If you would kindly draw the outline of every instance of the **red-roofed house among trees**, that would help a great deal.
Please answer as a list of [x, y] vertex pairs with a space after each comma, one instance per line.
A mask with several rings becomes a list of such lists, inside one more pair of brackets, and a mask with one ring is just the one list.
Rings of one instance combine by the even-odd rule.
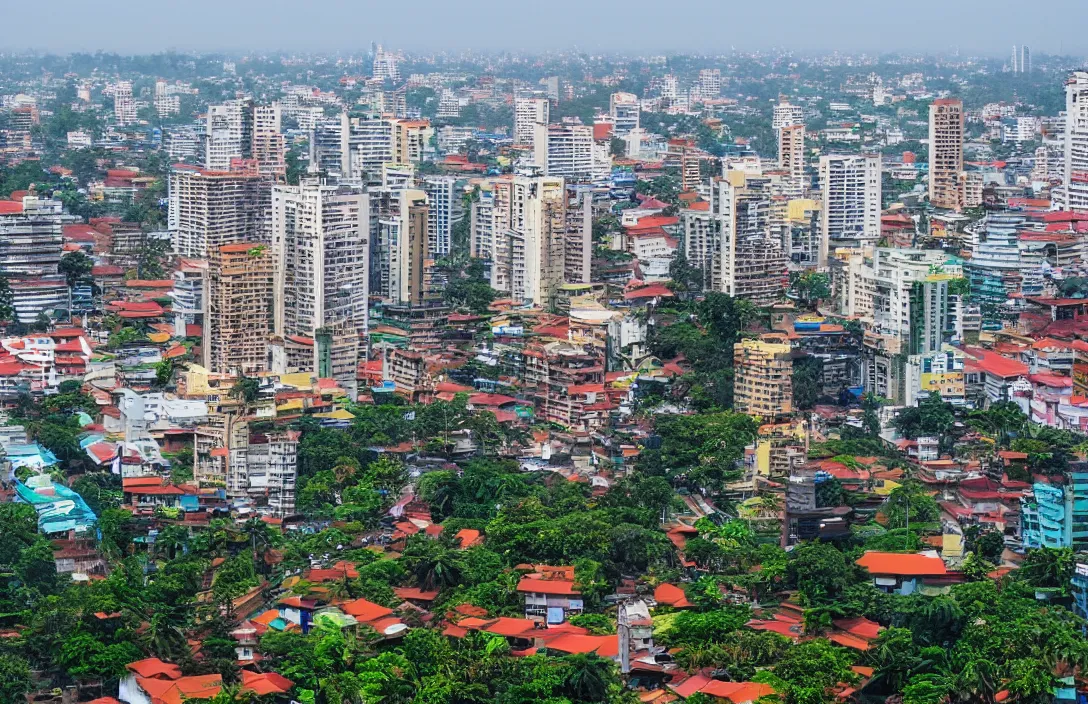
[[526, 618], [551, 624], [563, 623], [569, 616], [583, 613], [583, 601], [580, 591], [572, 579], [564, 579], [553, 573], [544, 573], [537, 575], [526, 575], [518, 582], [517, 591], [524, 596]]
[[921, 590], [923, 585], [944, 586], [957, 579], [957, 573], [950, 573], [942, 559], [934, 553], [895, 553], [867, 551], [855, 563], [867, 569], [872, 577], [874, 585], [883, 592], [908, 595]]

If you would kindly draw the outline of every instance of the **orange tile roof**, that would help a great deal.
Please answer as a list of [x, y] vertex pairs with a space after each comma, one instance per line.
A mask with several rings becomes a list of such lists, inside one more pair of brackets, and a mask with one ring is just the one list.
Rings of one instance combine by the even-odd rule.
[[[507, 617], [501, 617], [491, 622], [485, 622], [481, 629], [491, 633], [508, 637], [514, 637], [519, 636], [527, 632], [536, 630], [536, 622], [528, 619]], [[474, 619], [463, 619], [458, 625], [471, 628], [474, 627], [467, 624]]]
[[167, 681], [137, 677], [137, 684], [149, 695], [153, 704], [180, 704], [192, 700], [211, 699], [222, 689], [222, 678], [220, 674], [205, 675], [184, 677], [173, 681]]
[[393, 613], [392, 609], [378, 605], [365, 599], [358, 599], [342, 605], [341, 610], [345, 613], [356, 618], [359, 622], [365, 622], [374, 621], [389, 615]]
[[407, 587], [400, 587], [392, 589], [394, 593], [398, 598], [409, 600], [416, 600], [430, 602], [437, 598], [439, 594], [439, 590], [428, 591], [417, 588]]
[[481, 544], [482, 542], [480, 531], [475, 529], [463, 528], [456, 533], [454, 537], [454, 543], [458, 544], [460, 548], [465, 549]]
[[538, 593], [554, 595], [577, 595], [581, 593], [575, 586], [573, 582], [564, 580], [550, 580], [536, 579], [529, 577], [523, 577], [519, 582], [517, 588], [517, 592], [528, 593]]
[[149, 658], [127, 664], [125, 667], [140, 677], [149, 678], [159, 678], [173, 680], [180, 678], [182, 673], [180, 667], [176, 665], [164, 662], [158, 658]]
[[614, 635], [594, 636], [590, 635], [568, 634], [555, 639], [546, 645], [550, 649], [572, 654], [585, 654], [594, 653], [602, 657], [613, 657], [618, 655], [618, 638]]
[[687, 608], [693, 605], [687, 600], [685, 592], [680, 588], [674, 585], [667, 583], [662, 583], [655, 588], [654, 595], [654, 600], [659, 604], [671, 606], [675, 608]]
[[832, 642], [842, 646], [861, 651], [866, 651], [870, 650], [872, 646], [870, 642], [866, 640], [847, 633], [833, 633], [827, 637]]
[[947, 569], [943, 561], [939, 558], [917, 553], [893, 553], [870, 551], [864, 554], [855, 562], [860, 566], [865, 567], [870, 573], [912, 577], [917, 576], [937, 576], [947, 574]]

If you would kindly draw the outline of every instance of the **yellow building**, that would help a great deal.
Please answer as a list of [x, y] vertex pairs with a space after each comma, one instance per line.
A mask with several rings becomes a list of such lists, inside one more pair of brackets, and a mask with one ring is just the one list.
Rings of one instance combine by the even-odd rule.
[[792, 412], [792, 369], [791, 348], [785, 335], [780, 333], [766, 333], [757, 340], [747, 339], [734, 344], [734, 407], [736, 411], [768, 420], [789, 416]]

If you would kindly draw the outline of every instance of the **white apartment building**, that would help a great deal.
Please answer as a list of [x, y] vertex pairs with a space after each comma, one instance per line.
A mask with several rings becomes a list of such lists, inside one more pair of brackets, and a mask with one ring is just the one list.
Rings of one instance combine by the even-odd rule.
[[253, 119], [251, 156], [258, 161], [258, 170], [261, 175], [271, 178], [283, 178], [286, 174], [286, 157], [285, 138], [281, 131], [281, 107], [277, 102], [270, 105], [258, 105], [253, 107]]
[[701, 69], [699, 73], [699, 92], [703, 99], [711, 99], [720, 97], [722, 88], [722, 79], [720, 69], [715, 68], [713, 69]]
[[451, 177], [435, 177], [426, 177], [424, 184], [427, 195], [429, 208], [428, 229], [428, 240], [429, 256], [433, 258], [446, 256], [450, 254], [453, 222], [458, 196], [456, 189], [457, 178]]
[[174, 252], [185, 258], [208, 259], [221, 245], [239, 242], [266, 243], [270, 241], [270, 183], [255, 172], [227, 172], [203, 170], [193, 167], [177, 167], [171, 173], [168, 188], [168, 227]]
[[563, 283], [566, 252], [565, 187], [563, 178], [515, 176], [511, 181], [496, 181], [492, 213], [495, 238], [492, 267], [492, 286], [498, 290], [508, 291], [515, 301], [542, 307], [549, 304], [558, 286]]
[[536, 124], [533, 144], [534, 163], [542, 170], [544, 175], [559, 177], [572, 181], [595, 181], [607, 179], [611, 169], [611, 160], [607, 145], [599, 145], [593, 140], [593, 127], [568, 121], [558, 125]]
[[[785, 233], [775, 229], [772, 214], [772, 206], [776, 192], [781, 189], [769, 177], [749, 175], [740, 171], [730, 171], [714, 184], [712, 211], [720, 225], [720, 261], [719, 276], [709, 282], [707, 288], [725, 293], [735, 297], [748, 298], [758, 305], [770, 305], [777, 299], [787, 282], [787, 257], [784, 245]], [[781, 227], [786, 228], [786, 220], [783, 216]]]
[[478, 199], [472, 202], [470, 230], [470, 257], [486, 260], [491, 260], [495, 240], [494, 219], [494, 191], [488, 187], [482, 187]]
[[790, 196], [797, 198], [802, 197], [804, 190], [805, 146], [805, 127], [801, 125], [792, 125], [780, 129], [778, 133], [778, 145], [779, 149], [778, 158], [780, 168], [787, 171], [790, 184]]
[[533, 145], [535, 137], [535, 128], [537, 124], [548, 125], [550, 116], [550, 101], [545, 98], [524, 97], [514, 99], [514, 143], [518, 145]]
[[180, 113], [180, 100], [179, 96], [171, 92], [171, 86], [165, 81], [157, 81], [155, 85], [154, 105], [156, 112], [160, 118], [163, 118]]
[[113, 85], [114, 109], [114, 114], [117, 124], [124, 126], [137, 122], [137, 112], [133, 98], [132, 85], [131, 81], [121, 81]]
[[299, 186], [277, 185], [272, 191], [272, 250], [275, 266], [276, 305], [273, 330], [280, 337], [299, 336], [315, 340], [321, 330], [329, 334], [328, 369], [321, 369], [323, 346], [314, 344], [315, 358], [312, 368], [289, 371], [312, 371], [335, 378], [341, 387], [354, 392], [356, 385], [356, 369], [360, 353], [360, 334], [366, 330], [369, 286], [369, 241], [370, 219], [369, 199], [360, 187], [324, 184], [315, 178], [304, 178]]
[[1066, 114], [1064, 138], [1063, 208], [1071, 210], [1088, 211], [1088, 71], [1077, 71], [1066, 81]]
[[211, 171], [230, 171], [232, 159], [248, 158], [251, 154], [253, 130], [253, 112], [252, 101], [243, 98], [217, 105], [209, 105], [207, 116], [205, 138], [205, 168]]
[[803, 124], [804, 120], [804, 111], [801, 105], [794, 105], [784, 98], [773, 108], [772, 128], [776, 130], [795, 125]]
[[640, 104], [638, 96], [624, 92], [617, 92], [610, 95], [610, 106], [609, 113], [613, 126], [613, 137], [623, 139], [640, 127]]
[[397, 82], [401, 79], [395, 55], [386, 51], [379, 45], [376, 50], [373, 62], [373, 75], [376, 80], [383, 81], [388, 80], [393, 82]]
[[708, 210], [683, 209], [680, 214], [683, 231], [683, 243], [684, 253], [689, 265], [698, 268], [703, 274], [704, 286], [720, 279], [720, 221]]
[[426, 192], [416, 189], [378, 189], [371, 194], [371, 219], [377, 221], [377, 241], [373, 244], [371, 262], [376, 269], [374, 278], [383, 301], [397, 305], [420, 305], [424, 298], [424, 270], [427, 248], [428, 226], [428, 209]]
[[819, 266], [826, 267], [829, 249], [842, 246], [859, 246], [876, 244], [881, 234], [881, 169], [880, 156], [876, 154], [858, 155], [828, 155], [820, 157], [820, 186], [823, 199], [821, 211], [821, 236]]

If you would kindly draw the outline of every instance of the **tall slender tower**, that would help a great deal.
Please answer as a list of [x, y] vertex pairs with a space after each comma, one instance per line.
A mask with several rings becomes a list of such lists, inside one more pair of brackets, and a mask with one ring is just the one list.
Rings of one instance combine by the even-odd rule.
[[963, 104], [960, 99], [937, 99], [930, 105], [929, 122], [929, 198], [933, 207], [957, 210], [962, 208], [962, 199], [960, 195], [960, 174], [963, 170], [964, 123]]
[[[304, 178], [299, 186], [277, 185], [272, 194], [272, 246], [276, 275], [275, 329], [276, 335], [315, 338], [321, 330], [330, 336], [331, 374], [344, 389], [354, 389], [359, 350], [360, 333], [365, 330], [367, 313], [370, 212], [367, 195], [357, 186], [323, 184], [317, 178]], [[303, 371], [317, 370], [316, 358], [312, 368]]]
[[1064, 208], [1069, 210], [1088, 211], [1088, 71], [1077, 71], [1065, 82], [1067, 103], [1064, 148]]
[[1018, 61], [1019, 57], [1017, 44], [1012, 46], [1011, 61], [1011, 70], [1014, 74], [1018, 72]]

